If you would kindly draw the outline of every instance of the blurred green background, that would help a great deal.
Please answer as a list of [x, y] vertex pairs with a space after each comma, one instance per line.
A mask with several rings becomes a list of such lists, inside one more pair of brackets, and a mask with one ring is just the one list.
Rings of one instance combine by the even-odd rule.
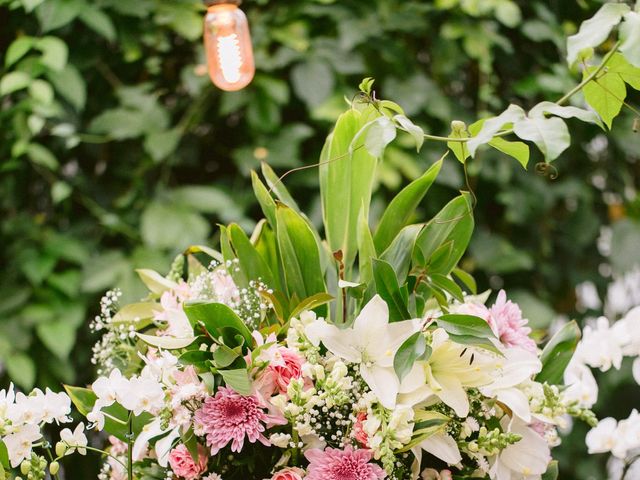
[[[90, 348], [94, 340], [88, 330], [88, 318], [96, 314], [99, 295], [116, 284], [125, 291], [124, 301], [136, 299], [142, 292], [132, 269], [143, 266], [166, 271], [173, 256], [189, 244], [214, 241], [215, 223], [235, 221], [250, 229], [260, 213], [253, 199], [248, 173], [266, 160], [277, 172], [316, 162], [325, 136], [364, 76], [375, 77], [378, 97], [396, 100], [429, 133], [447, 135], [453, 118], [468, 121], [503, 110], [511, 101], [528, 107], [544, 99], [555, 100], [578, 81], [565, 64], [565, 39], [604, 2], [588, 0], [366, 0], [247, 0], [242, 4], [251, 24], [257, 68], [256, 80], [242, 92], [226, 93], [213, 88], [206, 74], [201, 38], [203, 3], [191, 0], [0, 0], [0, 265], [0, 361], [3, 386], [14, 380], [22, 388], [91, 382]], [[633, 114], [624, 112], [609, 135], [581, 122], [572, 122], [572, 147], [544, 174], [536, 172], [537, 156], [526, 171], [514, 160], [485, 151], [469, 164], [469, 182], [478, 197], [476, 216], [478, 226], [464, 267], [475, 275], [483, 289], [509, 286], [509, 295], [521, 303], [533, 326], [544, 331], [560, 315], [581, 319], [585, 313], [576, 311], [575, 285], [590, 279], [603, 293], [612, 276], [622, 274], [640, 260], [640, 201], [637, 191], [640, 175], [640, 135], [632, 131]], [[420, 173], [444, 152], [444, 144], [428, 142], [418, 155], [410, 146], [389, 148], [381, 166], [373, 217], [392, 193]], [[586, 457], [582, 426], [558, 450], [565, 479], [603, 479], [604, 456]], [[627, 364], [621, 372], [608, 375], [601, 391], [597, 414], [626, 417], [635, 401]], [[424, 213], [434, 215], [455, 190], [466, 187], [462, 166], [450, 155]], [[285, 182], [316, 220], [321, 219], [315, 169], [290, 174]], [[602, 226], [613, 228], [612, 258], [604, 258], [596, 247]], [[637, 105], [636, 91], [627, 101]]]

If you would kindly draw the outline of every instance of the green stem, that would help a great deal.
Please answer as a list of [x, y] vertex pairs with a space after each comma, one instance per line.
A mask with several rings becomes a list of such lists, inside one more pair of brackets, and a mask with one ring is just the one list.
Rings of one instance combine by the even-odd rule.
[[128, 480], [133, 480], [133, 456], [132, 452], [133, 448], [133, 441], [134, 437], [133, 430], [133, 413], [131, 412], [129, 414], [128, 425], [127, 442], [128, 448], [127, 452], [128, 460], [127, 470], [128, 472]]
[[[51, 449], [48, 445], [45, 450], [46, 450], [48, 456], [50, 461], [50, 464], [56, 461], [53, 456]], [[53, 478], [59, 480], [59, 474], [57, 473], [53, 475]]]
[[293, 426], [292, 431], [292, 441], [294, 445], [294, 447], [292, 451], [292, 462], [294, 466], [298, 466], [298, 453], [299, 451], [298, 446], [299, 438], [297, 430]]
[[[103, 450], [88, 446], [78, 445], [71, 445], [67, 444], [67, 447], [71, 448], [80, 449], [80, 448], [107, 456], [119, 463], [125, 470], [128, 467], [121, 460], [107, 452]], [[52, 461], [57, 461], [61, 460], [65, 455], [57, 457]]]

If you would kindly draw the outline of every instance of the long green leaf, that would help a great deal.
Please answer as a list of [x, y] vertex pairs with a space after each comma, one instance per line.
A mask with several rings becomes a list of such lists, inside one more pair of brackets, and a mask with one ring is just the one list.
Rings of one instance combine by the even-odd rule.
[[276, 229], [276, 203], [264, 184], [262, 182], [255, 171], [251, 171], [251, 176], [254, 193], [266, 218], [273, 229]]
[[[438, 270], [431, 272], [448, 275], [457, 264], [466, 250], [472, 234], [474, 225], [471, 196], [468, 192], [464, 192], [451, 201], [428, 223], [417, 238], [414, 253], [414, 260], [419, 259], [427, 262], [439, 247], [449, 241], [453, 241], [451, 252], [447, 261], [442, 263]], [[419, 250], [419, 255], [415, 255], [415, 250]]]
[[393, 268], [396, 273], [399, 283], [404, 283], [409, 271], [412, 257], [412, 253], [416, 239], [423, 227], [422, 225], [408, 225], [402, 229], [385, 251], [381, 254], [380, 258], [388, 262]]
[[375, 175], [377, 160], [361, 145], [352, 146], [352, 142], [363, 126], [380, 115], [372, 105], [361, 111], [351, 109], [340, 116], [333, 131], [327, 139], [321, 154], [321, 163], [319, 168], [322, 205], [325, 230], [330, 249], [335, 252], [341, 249], [346, 270], [350, 270], [356, 255], [357, 245], [358, 217], [362, 208], [364, 216], [368, 218], [372, 187]]
[[270, 268], [263, 258], [258, 252], [245, 233], [237, 224], [232, 224], [228, 226], [228, 232], [231, 244], [235, 252], [241, 268], [248, 279], [253, 280], [261, 279], [265, 284], [273, 287], [276, 285], [275, 278]]
[[307, 221], [292, 209], [283, 204], [279, 203], [276, 210], [277, 224], [277, 230], [276, 234], [284, 273], [290, 296], [296, 295], [298, 299], [304, 299], [318, 293], [326, 292], [323, 274], [320, 262], [320, 253], [318, 244], [312, 230]]
[[394, 322], [404, 320], [410, 318], [407, 303], [402, 293], [395, 273], [391, 265], [383, 260], [377, 259], [373, 259], [373, 272], [375, 281], [376, 291], [388, 305], [390, 322]]
[[377, 251], [384, 251], [391, 243], [396, 236], [407, 223], [433, 183], [440, 171], [443, 163], [444, 155], [440, 160], [433, 165], [420, 177], [404, 188], [391, 202], [385, 211], [381, 219], [374, 236], [374, 240]]

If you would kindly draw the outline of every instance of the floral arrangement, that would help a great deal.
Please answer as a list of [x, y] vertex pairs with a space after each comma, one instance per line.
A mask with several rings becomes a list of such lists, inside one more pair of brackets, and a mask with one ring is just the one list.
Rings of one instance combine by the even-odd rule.
[[[87, 388], [66, 386], [66, 393], [35, 390], [28, 395], [10, 388], [0, 393], [0, 479], [17, 470], [28, 479], [59, 478], [65, 456], [98, 451], [104, 458], [100, 480], [201, 479], [341, 480], [476, 479], [521, 480], [556, 478], [558, 470], [550, 449], [560, 442], [558, 431], [573, 416], [594, 426], [598, 424], [586, 401], [562, 380], [581, 336], [576, 323], [569, 322], [544, 344], [503, 290], [488, 307], [489, 292], [477, 293], [474, 278], [458, 267], [473, 232], [474, 194], [462, 191], [426, 223], [415, 217], [439, 173], [444, 157], [396, 195], [372, 231], [368, 214], [377, 166], [386, 146], [402, 131], [420, 147], [425, 140], [444, 141], [462, 163], [484, 145], [508, 153], [526, 166], [530, 149], [524, 142], [504, 140], [509, 134], [535, 143], [549, 162], [569, 146], [566, 118], [610, 125], [610, 113], [562, 105], [577, 92], [588, 89], [611, 72], [635, 82], [637, 46], [631, 42], [638, 15], [623, 4], [608, 4], [569, 41], [570, 62], [589, 60], [596, 48], [622, 19], [621, 40], [596, 66], [586, 66], [583, 82], [556, 103], [543, 102], [527, 112], [513, 104], [501, 115], [469, 125], [455, 121], [449, 138], [426, 134], [408, 119], [398, 104], [377, 99], [367, 78], [326, 141], [318, 167], [322, 204], [324, 240], [268, 165], [262, 167], [263, 180], [253, 172], [253, 189], [265, 217], [249, 237], [237, 224], [220, 227], [219, 250], [196, 245], [176, 257], [167, 276], [145, 269], [137, 271], [149, 294], [137, 303], [120, 305], [120, 291], [107, 292], [91, 328], [101, 336], [93, 356], [99, 377]], [[108, 434], [108, 447], [90, 446], [83, 421], [72, 430], [64, 427], [55, 445], [43, 427], [71, 422], [71, 403], [92, 429]], [[574, 364], [596, 362], [589, 346]]]

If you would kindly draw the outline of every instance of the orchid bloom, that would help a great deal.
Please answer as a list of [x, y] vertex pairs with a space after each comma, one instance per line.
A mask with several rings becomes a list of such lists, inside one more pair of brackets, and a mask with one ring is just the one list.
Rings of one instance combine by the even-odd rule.
[[413, 319], [390, 323], [388, 306], [380, 296], [376, 295], [365, 306], [355, 320], [351, 328], [341, 329], [320, 319], [307, 326], [305, 332], [310, 341], [317, 346], [321, 341], [331, 353], [344, 360], [360, 365], [360, 374], [384, 407], [390, 409], [395, 407], [400, 382], [393, 368], [393, 364], [395, 353], [405, 340], [420, 329], [421, 319]]

